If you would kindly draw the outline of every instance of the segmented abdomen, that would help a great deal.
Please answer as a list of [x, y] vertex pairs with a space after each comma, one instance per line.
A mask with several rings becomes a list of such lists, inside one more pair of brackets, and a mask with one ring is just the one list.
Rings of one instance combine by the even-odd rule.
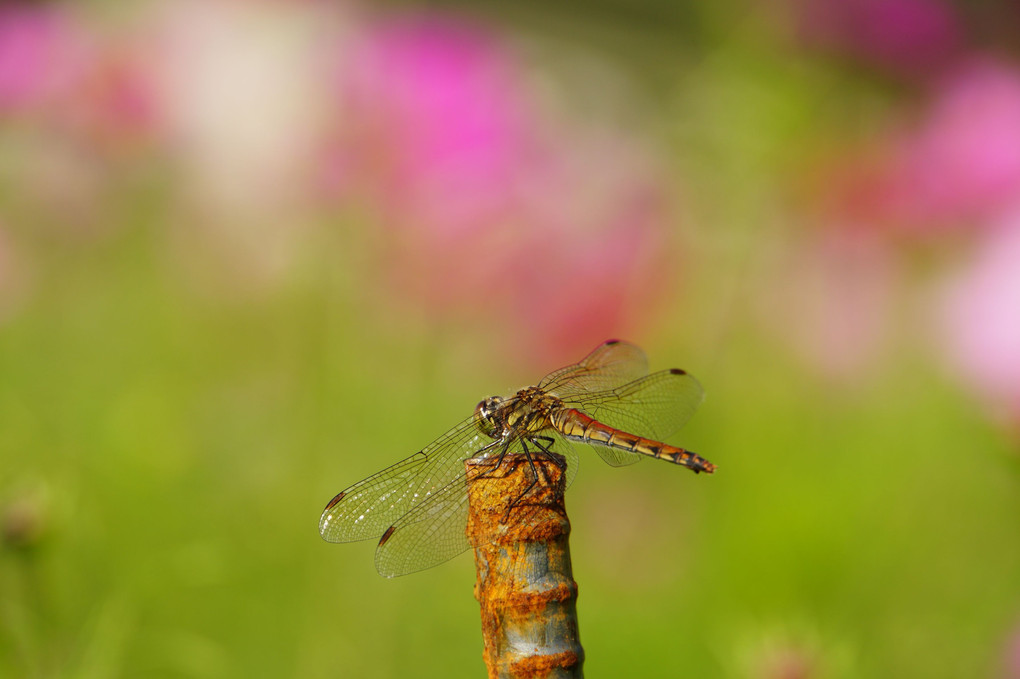
[[628, 433], [601, 423], [579, 410], [572, 408], [566, 408], [553, 413], [551, 420], [554, 427], [563, 435], [569, 439], [596, 445], [603, 445], [669, 461], [686, 467], [696, 472], [713, 473], [716, 466], [695, 453], [657, 441]]

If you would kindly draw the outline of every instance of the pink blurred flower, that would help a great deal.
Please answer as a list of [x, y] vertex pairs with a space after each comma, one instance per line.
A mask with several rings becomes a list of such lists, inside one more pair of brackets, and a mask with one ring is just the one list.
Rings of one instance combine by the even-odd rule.
[[916, 132], [908, 136], [903, 145], [900, 178], [904, 210], [916, 223], [927, 226], [985, 219], [1020, 201], [1020, 70], [1003, 62], [981, 61], [962, 67], [945, 81], [925, 120]]
[[[154, 138], [155, 115], [143, 76], [143, 60], [126, 48], [126, 41], [107, 34], [89, 15], [78, 16], [65, 5], [26, 5], [0, 6], [0, 115], [17, 123], [16, 143], [7, 146], [5, 161], [18, 170], [5, 177], [11, 195], [24, 213], [31, 215], [35, 226], [77, 236], [104, 234], [122, 223], [110, 218], [108, 210], [116, 208], [107, 191], [122, 191], [121, 178], [129, 183], [137, 174], [138, 153], [129, 157], [122, 152], [141, 148]], [[131, 161], [120, 167], [114, 161], [122, 159]]]
[[1020, 679], [1020, 622], [1011, 631], [1007, 639], [1003, 650], [1002, 663], [1002, 679]]
[[478, 25], [433, 17], [404, 17], [376, 23], [340, 60], [338, 82], [342, 129], [329, 161], [339, 194], [355, 191], [366, 197], [385, 223], [394, 248], [385, 259], [396, 289], [411, 299], [425, 301], [434, 311], [509, 330], [506, 337], [537, 359], [581, 350], [607, 336], [627, 333], [647, 312], [659, 286], [668, 286], [663, 228], [666, 216], [664, 192], [655, 170], [633, 142], [609, 133], [589, 134], [564, 130], [539, 112], [534, 91], [521, 62], [498, 38]]
[[950, 361], [963, 382], [989, 403], [996, 414], [1014, 422], [1020, 421], [1020, 265], [1020, 210], [1001, 221], [988, 233], [966, 269], [949, 281], [941, 298], [939, 322], [943, 344]]
[[118, 151], [125, 143], [149, 136], [156, 126], [156, 109], [151, 84], [146, 72], [148, 63], [144, 49], [128, 44], [132, 38], [109, 34], [93, 22], [82, 22], [64, 6], [0, 5], [0, 112], [32, 113], [34, 125], [49, 134], [67, 135], [74, 142], [82, 142], [99, 152]]
[[849, 223], [878, 232], [901, 229], [904, 218], [902, 180], [897, 166], [899, 162], [898, 151], [888, 139], [875, 139], [867, 141], [858, 141], [851, 147], [844, 147], [830, 153], [819, 163], [809, 166], [807, 171], [797, 177], [803, 184], [801, 193], [813, 220], [826, 224], [839, 225]]
[[815, 677], [840, 675], [839, 653], [819, 635], [817, 631], [809, 628], [795, 631], [785, 626], [776, 626], [771, 629], [766, 628], [760, 638], [737, 649], [736, 657], [740, 675], [757, 679], [810, 679]]
[[826, 378], [845, 381], [868, 374], [867, 366], [876, 359], [887, 342], [892, 319], [894, 293], [898, 284], [898, 271], [892, 254], [884, 242], [873, 231], [840, 226], [802, 239], [778, 264], [779, 270], [768, 274], [772, 293], [763, 297], [766, 324], [784, 341], [790, 343], [805, 362], [813, 366]]
[[130, 44], [133, 38], [108, 37], [102, 45], [86, 54], [87, 61], [66, 106], [54, 116], [60, 125], [91, 149], [106, 157], [115, 156], [123, 152], [141, 150], [148, 152], [157, 150], [157, 142], [164, 141], [165, 124], [156, 91], [156, 82], [151, 72], [151, 57], [147, 47]]
[[81, 65], [80, 54], [84, 41], [84, 33], [72, 16], [64, 9], [56, 7], [25, 5], [0, 5], [0, 113], [7, 111], [23, 111], [54, 103], [71, 87], [80, 73]]
[[810, 679], [816, 675], [818, 662], [805, 650], [791, 646], [787, 648], [774, 649], [770, 655], [762, 659], [762, 663], [759, 669], [761, 679]]
[[348, 125], [348, 138], [364, 170], [370, 171], [371, 190], [389, 211], [415, 213], [413, 221], [451, 236], [485, 227], [504, 214], [520, 187], [520, 169], [536, 151], [536, 128], [518, 65], [510, 51], [491, 34], [477, 26], [437, 17], [423, 16], [384, 20], [369, 26], [342, 55], [340, 92], [347, 109], [340, 123]]
[[849, 53], [858, 58], [907, 75], [926, 75], [938, 66], [946, 64], [957, 51], [962, 41], [961, 21], [950, 5], [938, 0], [803, 0], [801, 25], [806, 41]]
[[934, 236], [956, 229], [982, 229], [1007, 208], [1020, 203], [1020, 70], [1002, 62], [980, 61], [960, 68], [938, 86], [936, 95], [917, 126], [870, 141], [829, 160], [830, 168], [814, 173], [823, 177], [814, 193], [822, 196], [822, 221], [853, 221], [877, 230]]

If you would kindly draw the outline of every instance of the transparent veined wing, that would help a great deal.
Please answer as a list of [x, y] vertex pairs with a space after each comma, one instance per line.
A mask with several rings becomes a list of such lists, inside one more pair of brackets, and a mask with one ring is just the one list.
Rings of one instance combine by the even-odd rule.
[[[375, 565], [380, 574], [387, 577], [400, 576], [429, 568], [451, 559], [469, 548], [466, 532], [468, 516], [467, 473], [462, 461], [458, 464], [460, 474], [410, 511], [396, 519], [391, 528], [385, 530], [376, 552]], [[578, 463], [576, 447], [557, 434], [550, 451], [564, 455], [567, 461], [567, 486], [571, 483], [576, 474]], [[508, 448], [509, 454], [523, 454], [522, 442], [516, 440]], [[500, 450], [493, 450], [491, 457], [495, 466]], [[534, 455], [536, 447], [529, 443], [527, 447]], [[526, 510], [517, 517], [527, 517]]]
[[473, 416], [465, 420], [419, 452], [343, 490], [328, 503], [320, 518], [319, 529], [322, 537], [329, 542], [348, 542], [379, 537], [402, 516], [447, 488], [451, 482], [464, 475], [463, 460], [473, 456], [493, 445], [493, 440], [480, 431]]
[[[681, 370], [674, 369], [654, 373], [607, 391], [587, 394], [577, 393], [563, 400], [566, 405], [577, 408], [602, 423], [625, 432], [664, 442], [681, 428], [692, 416], [704, 397], [704, 392], [699, 382], [692, 376]], [[642, 456], [601, 445], [593, 445], [599, 455], [612, 466], [621, 466], [635, 462]]]
[[467, 518], [467, 478], [461, 465], [461, 473], [428, 499], [401, 516], [383, 534], [375, 554], [375, 564], [378, 572], [385, 577], [394, 577], [420, 571], [439, 564], [465, 551], [469, 546], [466, 534]]
[[564, 399], [574, 395], [589, 394], [595, 392], [603, 392], [638, 379], [648, 374], [648, 362], [645, 353], [638, 346], [619, 340], [609, 340], [596, 347], [591, 353], [579, 362], [552, 372], [539, 383], [538, 387]]

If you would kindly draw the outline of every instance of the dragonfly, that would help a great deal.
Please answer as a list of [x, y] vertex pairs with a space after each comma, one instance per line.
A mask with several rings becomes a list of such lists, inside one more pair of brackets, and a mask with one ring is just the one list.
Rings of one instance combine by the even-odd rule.
[[650, 373], [645, 353], [636, 345], [620, 340], [606, 340], [579, 362], [552, 372], [542, 380], [507, 397], [493, 396], [480, 401], [472, 415], [417, 453], [344, 489], [328, 502], [319, 521], [320, 536], [327, 541], [341, 543], [378, 538], [374, 565], [382, 576], [392, 577], [424, 570], [447, 560], [470, 548], [466, 532], [468, 509], [466, 459], [490, 460], [496, 468], [508, 453], [527, 455], [534, 483], [539, 482], [534, 457], [557, 454], [566, 460], [567, 483], [572, 482], [578, 466], [578, 448], [591, 447], [608, 465], [626, 466], [649, 456], [682, 466], [698, 473], [714, 473], [716, 466], [693, 451], [663, 443], [690, 419], [705, 395], [700, 383], [684, 370], [672, 369]]

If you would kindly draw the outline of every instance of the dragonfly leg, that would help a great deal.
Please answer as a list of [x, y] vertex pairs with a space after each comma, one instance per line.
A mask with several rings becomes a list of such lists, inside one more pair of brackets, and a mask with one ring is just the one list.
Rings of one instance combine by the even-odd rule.
[[[503, 520], [508, 523], [512, 510], [516, 508], [538, 483], [540, 479], [540, 473], [534, 462], [534, 456], [539, 451], [547, 455], [551, 455], [551, 446], [554, 441], [551, 437], [542, 436], [529, 439], [520, 438], [519, 440], [530, 467], [530, 477], [528, 485], [520, 494], [509, 503]], [[475, 477], [476, 479], [487, 478], [500, 478], [494, 474], [501, 466], [515, 439], [510, 439], [502, 444], [502, 448], [489, 470]], [[529, 449], [528, 441], [539, 450]]]
[[555, 441], [552, 437], [544, 436], [536, 436], [531, 439], [531, 442], [559, 466], [563, 469], [567, 468], [565, 460], [561, 461], [559, 456], [554, 456], [551, 447]]
[[502, 448], [494, 462], [491, 466], [491, 470], [477, 476], [476, 478], [500, 478], [493, 475], [498, 470], [508, 452], [513, 440], [509, 439], [504, 443], [500, 441], [496, 441], [479, 451], [480, 453], [501, 444], [502, 443]]
[[[508, 522], [511, 511], [519, 505], [519, 504], [537, 484], [539, 479], [539, 473], [534, 463], [533, 454], [531, 450], [529, 450], [526, 439], [522, 438], [521, 444], [528, 461], [531, 472], [531, 478], [528, 485], [514, 500], [509, 503], [506, 513], [504, 517], [504, 522]], [[532, 439], [532, 444], [544, 450], [536, 441]]]

